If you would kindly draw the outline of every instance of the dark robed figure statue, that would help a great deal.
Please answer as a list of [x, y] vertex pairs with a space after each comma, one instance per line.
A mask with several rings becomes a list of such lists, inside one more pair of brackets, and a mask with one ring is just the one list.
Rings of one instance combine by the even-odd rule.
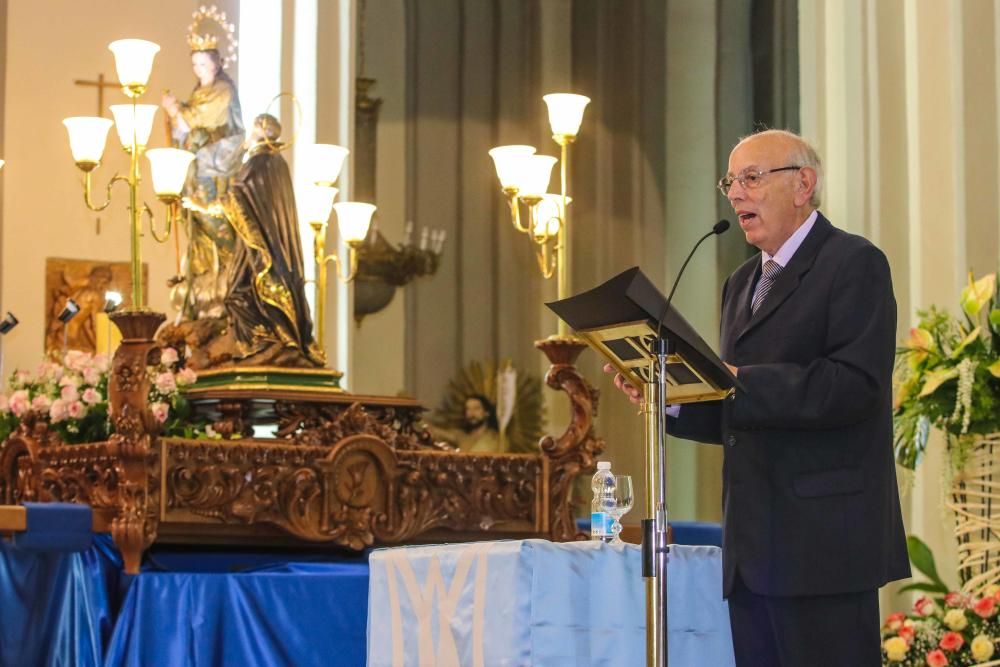
[[279, 152], [281, 126], [273, 116], [262, 114], [255, 119], [249, 158], [238, 173], [222, 202], [226, 216], [237, 237], [229, 275], [225, 306], [237, 345], [237, 363], [308, 367], [324, 366], [324, 355], [314, 342], [312, 322], [306, 301], [303, 256], [292, 182], [288, 166]]

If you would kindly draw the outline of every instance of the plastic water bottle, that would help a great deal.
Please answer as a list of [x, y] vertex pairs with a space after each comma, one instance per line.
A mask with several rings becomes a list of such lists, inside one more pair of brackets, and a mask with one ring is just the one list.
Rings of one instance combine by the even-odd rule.
[[615, 477], [611, 470], [611, 463], [607, 461], [598, 461], [597, 466], [597, 473], [593, 476], [591, 485], [593, 493], [591, 521], [591, 539], [606, 542], [611, 542], [613, 538], [612, 526], [614, 520], [612, 514], [615, 508]]

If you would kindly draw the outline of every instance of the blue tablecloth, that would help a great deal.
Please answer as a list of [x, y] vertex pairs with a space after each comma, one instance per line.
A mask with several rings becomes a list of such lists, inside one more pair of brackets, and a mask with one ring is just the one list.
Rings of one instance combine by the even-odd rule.
[[121, 575], [121, 562], [106, 535], [96, 537], [94, 548], [79, 554], [55, 554], [20, 551], [0, 541], [0, 665], [7, 667], [79, 666], [90, 667], [127, 665], [207, 667], [273, 665], [360, 667], [365, 664], [368, 580], [367, 558], [248, 553], [154, 550], [137, 577]]
[[[440, 664], [485, 667], [540, 665], [548, 667], [599, 665], [634, 667], [645, 664], [645, 593], [638, 546], [614, 547], [597, 542], [554, 544], [541, 539], [385, 549], [372, 552], [368, 620], [368, 665], [372, 667], [402, 667], [411, 665]], [[669, 561], [669, 656], [671, 667], [723, 667], [734, 664], [727, 608], [721, 592], [721, 551], [715, 547], [674, 546]]]

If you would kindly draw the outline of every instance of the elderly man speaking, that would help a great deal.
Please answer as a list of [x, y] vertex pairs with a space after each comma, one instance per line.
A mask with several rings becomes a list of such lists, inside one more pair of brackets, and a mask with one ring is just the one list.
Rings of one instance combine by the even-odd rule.
[[[723, 593], [728, 597], [736, 660], [739, 667], [873, 667], [881, 664], [877, 589], [886, 582], [910, 576], [892, 452], [891, 384], [897, 311], [885, 254], [864, 238], [836, 229], [818, 210], [823, 171], [816, 151], [796, 134], [770, 129], [745, 138], [731, 151], [728, 173], [717, 185], [730, 202], [749, 243], [761, 251], [736, 270], [723, 285], [720, 353], [743, 386], [724, 401], [684, 405], [668, 421], [671, 435], [723, 446]], [[615, 382], [635, 400], [639, 394], [618, 375]]]

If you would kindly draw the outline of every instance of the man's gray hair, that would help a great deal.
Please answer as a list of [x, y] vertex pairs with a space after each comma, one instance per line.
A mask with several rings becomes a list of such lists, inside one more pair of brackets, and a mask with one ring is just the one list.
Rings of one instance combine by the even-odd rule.
[[741, 138], [739, 143], [759, 137], [780, 137], [790, 142], [792, 147], [788, 156], [789, 166], [810, 167], [816, 172], [816, 184], [809, 203], [814, 208], [819, 208], [821, 201], [823, 182], [823, 169], [821, 160], [815, 148], [798, 134], [787, 130], [773, 129], [766, 129]]

